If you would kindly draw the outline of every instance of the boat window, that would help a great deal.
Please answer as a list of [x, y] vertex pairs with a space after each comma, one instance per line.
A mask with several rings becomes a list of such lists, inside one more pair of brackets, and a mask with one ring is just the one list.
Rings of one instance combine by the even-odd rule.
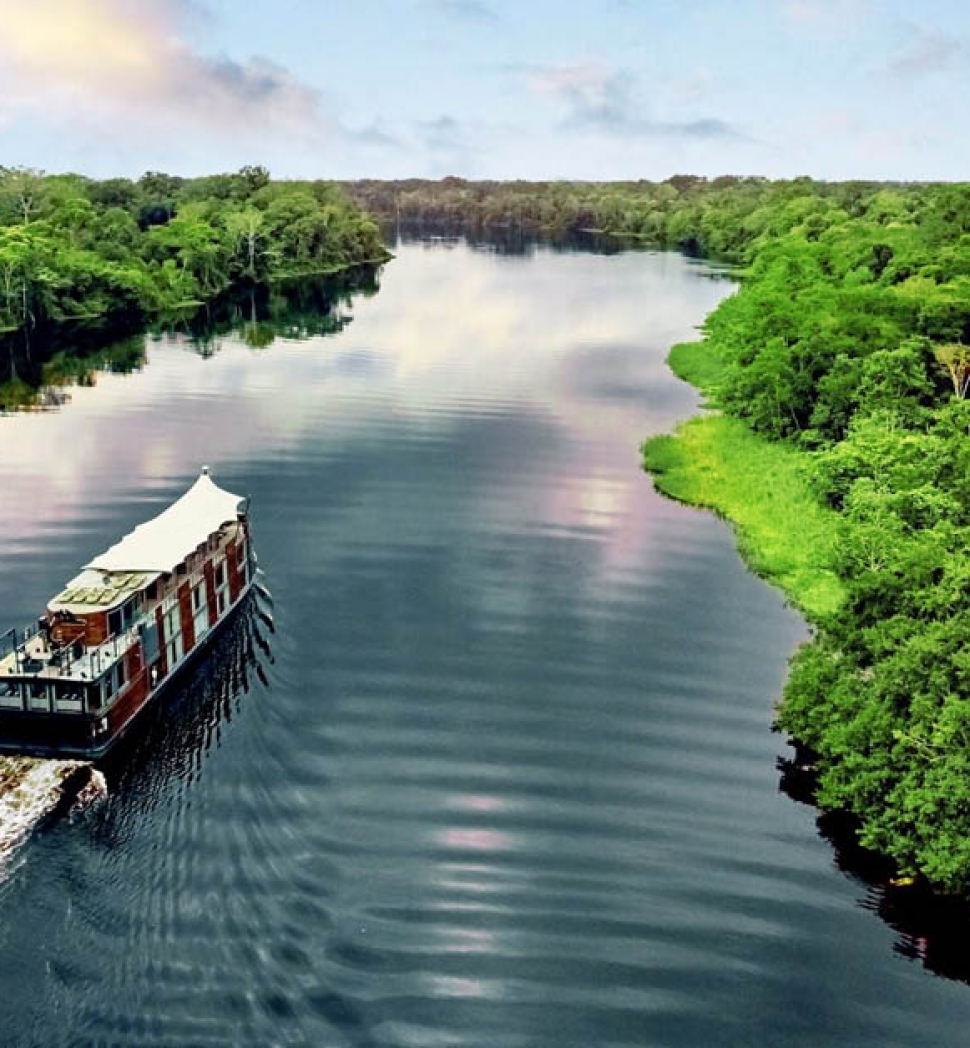
[[123, 624], [126, 629], [130, 627], [134, 621], [136, 609], [136, 603], [134, 599], [131, 599], [122, 606], [122, 618]]
[[47, 685], [41, 681], [33, 681], [28, 684], [28, 695], [31, 700], [47, 699]]
[[23, 709], [23, 700], [20, 686], [13, 682], [0, 681], [0, 708], [13, 709]]
[[181, 624], [180, 607], [176, 604], [165, 613], [164, 620], [164, 632], [166, 640], [172, 640], [181, 630]]
[[194, 633], [197, 642], [207, 633], [209, 626], [209, 622], [208, 609], [207, 605], [201, 605], [199, 609], [195, 614], [193, 619]]
[[65, 687], [55, 685], [54, 694], [58, 710], [68, 712], [80, 712], [83, 706], [84, 690], [79, 684]]
[[168, 669], [170, 670], [183, 658], [184, 650], [181, 634], [177, 634], [167, 648], [167, 655]]
[[125, 680], [124, 660], [119, 660], [111, 670], [109, 670], [104, 680], [104, 700], [106, 701], [123, 687]]
[[87, 691], [87, 709], [94, 710], [101, 708], [105, 703], [107, 696], [107, 678], [103, 679], [88, 686]]
[[108, 619], [108, 633], [110, 637], [122, 631], [122, 616], [120, 608], [109, 612]]
[[224, 586], [226, 578], [225, 571], [225, 565], [223, 561], [216, 569], [215, 574], [215, 584], [218, 589]]

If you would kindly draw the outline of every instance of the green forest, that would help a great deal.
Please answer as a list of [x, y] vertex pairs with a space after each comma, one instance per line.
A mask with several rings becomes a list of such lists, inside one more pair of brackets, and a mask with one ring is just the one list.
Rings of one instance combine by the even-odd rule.
[[47, 176], [33, 170], [0, 168], [0, 332], [39, 338], [54, 331], [128, 320], [137, 322], [159, 313], [190, 310], [244, 284], [258, 285], [293, 277], [330, 273], [387, 257], [377, 226], [332, 183], [272, 181], [263, 167], [245, 167], [237, 173], [187, 179], [150, 171], [137, 180], [118, 178], [98, 181], [72, 174]]
[[818, 805], [856, 816], [861, 844], [893, 858], [901, 876], [919, 875], [948, 892], [970, 893], [970, 456], [970, 185], [813, 182], [679, 176], [662, 183], [469, 183], [461, 181], [349, 184], [353, 197], [386, 218], [480, 228], [516, 227], [534, 231], [606, 231], [737, 263], [741, 288], [707, 318], [702, 342], [676, 347], [670, 361], [679, 374], [701, 387], [715, 412], [687, 423], [676, 435], [647, 442], [644, 462], [669, 494], [717, 509], [737, 523], [744, 548], [755, 568], [780, 583], [811, 620], [815, 636], [796, 654], [778, 713], [778, 724], [802, 746], [817, 776]]
[[720, 406], [769, 440], [790, 442], [804, 452], [808, 477], [820, 501], [838, 513], [838, 530], [830, 561], [846, 592], [841, 608], [820, 620], [818, 638], [796, 656], [781, 708], [780, 723], [818, 755], [820, 804], [848, 810], [861, 818], [863, 844], [894, 857], [903, 873], [922, 872], [930, 881], [952, 890], [970, 891], [970, 691], [970, 418], [970, 186], [875, 192], [850, 211], [822, 194], [808, 193], [776, 208], [774, 224], [748, 246], [749, 268], [740, 294], [727, 301], [708, 321], [705, 349], [725, 367], [715, 395]]

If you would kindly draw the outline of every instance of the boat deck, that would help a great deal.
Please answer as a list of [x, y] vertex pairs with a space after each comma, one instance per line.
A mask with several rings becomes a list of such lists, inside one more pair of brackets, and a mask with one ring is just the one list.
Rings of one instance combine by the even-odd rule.
[[63, 681], [72, 680], [82, 682], [94, 680], [109, 666], [118, 660], [131, 646], [137, 637], [137, 628], [132, 628], [96, 647], [83, 649], [76, 657], [68, 648], [54, 649], [42, 634], [38, 633], [31, 637], [24, 646], [0, 659], [0, 677], [29, 677], [46, 681], [58, 680]]

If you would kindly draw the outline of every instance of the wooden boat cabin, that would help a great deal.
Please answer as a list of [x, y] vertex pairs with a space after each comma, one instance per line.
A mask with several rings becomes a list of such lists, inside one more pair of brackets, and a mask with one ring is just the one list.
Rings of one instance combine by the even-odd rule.
[[24, 631], [12, 630], [0, 640], [0, 751], [50, 756], [99, 757], [108, 751], [136, 717], [209, 639], [247, 595], [253, 584], [256, 559], [249, 540], [248, 501], [217, 487], [205, 467], [193, 486], [164, 512], [140, 526], [86, 566], [50, 603], [36, 625]]

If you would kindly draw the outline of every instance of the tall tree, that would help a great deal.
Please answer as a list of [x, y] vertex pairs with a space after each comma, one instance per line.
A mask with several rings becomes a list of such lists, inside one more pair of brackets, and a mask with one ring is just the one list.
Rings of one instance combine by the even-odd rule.
[[970, 382], [970, 347], [962, 344], [949, 344], [936, 347], [935, 357], [943, 369], [949, 376], [951, 380], [955, 396], [962, 400], [966, 398]]

